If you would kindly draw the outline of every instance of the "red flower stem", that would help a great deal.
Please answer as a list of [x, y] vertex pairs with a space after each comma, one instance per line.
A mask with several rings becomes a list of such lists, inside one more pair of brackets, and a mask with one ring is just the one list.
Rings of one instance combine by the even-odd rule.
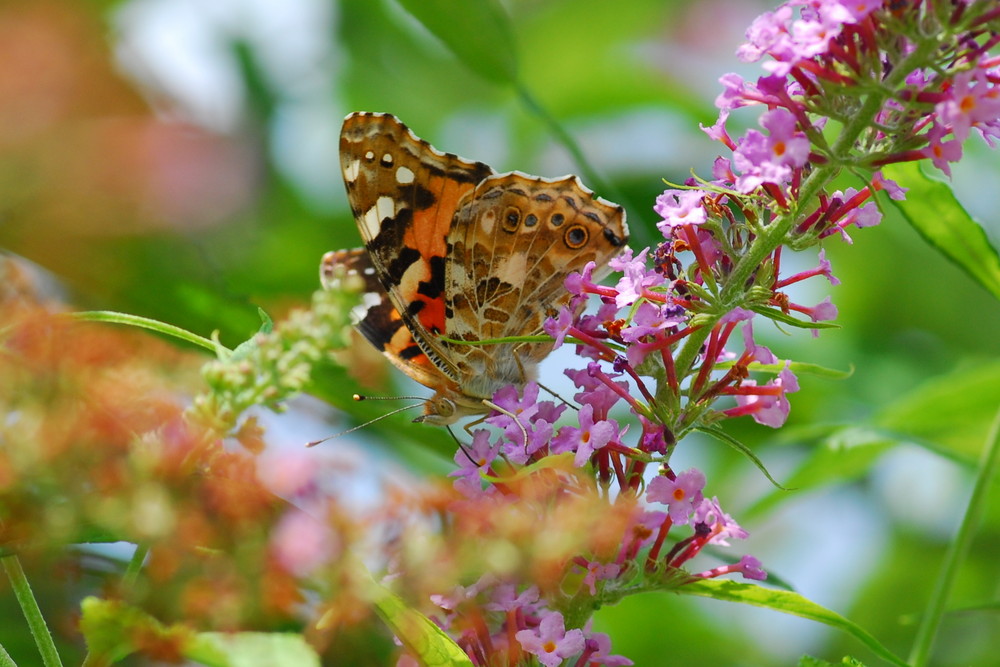
[[660, 550], [671, 527], [673, 522], [669, 515], [668, 515], [660, 527], [655, 541], [647, 557], [647, 569], [652, 569], [658, 559]]

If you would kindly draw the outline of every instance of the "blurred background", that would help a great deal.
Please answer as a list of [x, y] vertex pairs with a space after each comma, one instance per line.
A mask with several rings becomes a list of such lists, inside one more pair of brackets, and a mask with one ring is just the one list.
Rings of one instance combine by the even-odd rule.
[[[464, 63], [395, 0], [93, 0], [36, 0], [0, 3], [0, 246], [73, 308], [118, 310], [159, 319], [235, 346], [259, 328], [258, 305], [275, 317], [309, 302], [323, 251], [360, 245], [339, 174], [337, 148], [341, 119], [351, 110], [391, 111], [437, 147], [508, 170], [555, 176], [582, 170], [521, 93]], [[813, 281], [791, 296], [808, 305], [831, 295], [843, 326], [819, 337], [757, 327], [777, 356], [853, 372], [846, 380], [803, 375], [787, 428], [777, 432], [744, 421], [727, 424], [792, 492], [777, 492], [747, 460], [713, 440], [685, 440], [674, 461], [676, 470], [697, 464], [708, 472], [708, 490], [752, 535], [731, 551], [759, 556], [768, 572], [812, 599], [858, 622], [903, 656], [970, 491], [972, 469], [1000, 397], [1000, 310], [987, 293], [946, 262], [891, 212], [880, 227], [856, 232], [852, 246], [831, 237], [825, 246], [842, 286]], [[502, 3], [513, 27], [504, 57], [515, 63], [524, 90], [574, 137], [601, 180], [587, 185], [626, 206], [636, 249], [656, 241], [652, 202], [668, 182], [708, 173], [718, 149], [697, 127], [714, 123], [718, 76], [730, 71], [757, 76], [733, 57], [752, 18], [773, 5], [758, 1], [580, 0], [511, 0]], [[594, 628], [612, 633], [614, 650], [642, 664], [784, 665], [805, 651], [833, 661], [848, 653], [874, 663], [860, 643], [828, 628], [764, 610], [664, 594], [635, 597], [598, 613]], [[353, 418], [327, 407], [332, 403], [362, 419], [385, 412], [385, 407], [349, 404], [352, 392], [413, 393], [380, 359], [367, 358], [365, 385], [332, 371], [290, 413], [267, 419], [272, 447], [294, 446], [353, 424]], [[373, 467], [417, 474], [448, 469], [453, 443], [433, 428], [406, 426], [402, 416], [333, 446], [370, 460]], [[1000, 237], [1000, 160], [974, 139], [951, 184], [996, 244]], [[996, 664], [997, 616], [962, 610], [949, 614], [936, 654], [939, 665]], [[960, 582], [956, 609], [996, 600], [1000, 505], [994, 502]], [[543, 368], [543, 380], [560, 387], [558, 375], [574, 359], [557, 355]], [[814, 252], [785, 262], [785, 267], [814, 267]], [[731, 128], [756, 123], [753, 113], [731, 119]]]

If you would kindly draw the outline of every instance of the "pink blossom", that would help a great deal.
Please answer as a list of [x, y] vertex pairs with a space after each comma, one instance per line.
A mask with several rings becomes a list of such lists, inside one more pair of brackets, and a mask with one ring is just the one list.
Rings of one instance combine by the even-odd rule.
[[580, 653], [585, 648], [585, 638], [582, 630], [578, 629], [565, 630], [564, 620], [562, 614], [555, 612], [547, 612], [541, 620], [537, 628], [521, 630], [516, 633], [515, 637], [525, 651], [536, 656], [541, 664], [547, 667], [556, 667], [562, 663], [564, 659]]

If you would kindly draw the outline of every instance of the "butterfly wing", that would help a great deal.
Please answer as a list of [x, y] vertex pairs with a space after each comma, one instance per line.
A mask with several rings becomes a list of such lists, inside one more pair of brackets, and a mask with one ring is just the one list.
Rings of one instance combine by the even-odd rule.
[[357, 112], [345, 118], [340, 141], [340, 158], [348, 199], [371, 261], [370, 266], [396, 314], [387, 316], [399, 341], [410, 336], [404, 347], [388, 344], [376, 330], [383, 323], [371, 319], [368, 336], [395, 364], [418, 381], [433, 388], [460, 380], [454, 362], [434, 336], [446, 333], [445, 267], [448, 235], [458, 204], [478, 183], [494, 172], [487, 165], [437, 151], [427, 142], [416, 137], [402, 122], [388, 114]]
[[[541, 333], [543, 322], [571, 299], [564, 286], [565, 277], [594, 260], [600, 272], [611, 258], [620, 252], [627, 240], [628, 232], [623, 208], [596, 197], [573, 176], [550, 180], [514, 172], [490, 176], [479, 183], [457, 212], [449, 235], [445, 292], [450, 296], [445, 328], [449, 337], [473, 341]], [[524, 381], [524, 367], [536, 363], [548, 353], [551, 345], [530, 343], [471, 348], [458, 372], [475, 388], [482, 376], [496, 380], [477, 391], [488, 392], [509, 383]]]
[[441, 374], [413, 338], [401, 315], [392, 302], [377, 276], [368, 252], [363, 248], [348, 250], [330, 251], [323, 256], [320, 269], [321, 284], [327, 289], [339, 289], [344, 282], [359, 281], [362, 292], [361, 303], [352, 310], [352, 318], [358, 331], [396, 366], [410, 377], [424, 385], [433, 387], [441, 385]]

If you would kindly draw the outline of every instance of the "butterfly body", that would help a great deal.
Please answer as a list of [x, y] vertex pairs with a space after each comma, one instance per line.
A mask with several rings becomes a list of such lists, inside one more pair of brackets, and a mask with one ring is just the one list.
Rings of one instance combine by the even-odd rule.
[[622, 208], [596, 197], [573, 176], [546, 179], [515, 172], [497, 174], [487, 165], [438, 151], [391, 115], [359, 112], [346, 117], [341, 136], [341, 165], [351, 207], [366, 248], [326, 253], [321, 266], [321, 280], [329, 287], [337, 276], [358, 275], [364, 280], [365, 295], [355, 314], [360, 332], [407, 375], [436, 391], [418, 421], [447, 425], [464, 416], [489, 412], [486, 403], [499, 388], [532, 380], [536, 366], [552, 348], [548, 343], [519, 342], [472, 345], [446, 341], [474, 342], [542, 333], [542, 323], [570, 300], [563, 284], [567, 275], [594, 261], [599, 268], [620, 251], [628, 237]]

